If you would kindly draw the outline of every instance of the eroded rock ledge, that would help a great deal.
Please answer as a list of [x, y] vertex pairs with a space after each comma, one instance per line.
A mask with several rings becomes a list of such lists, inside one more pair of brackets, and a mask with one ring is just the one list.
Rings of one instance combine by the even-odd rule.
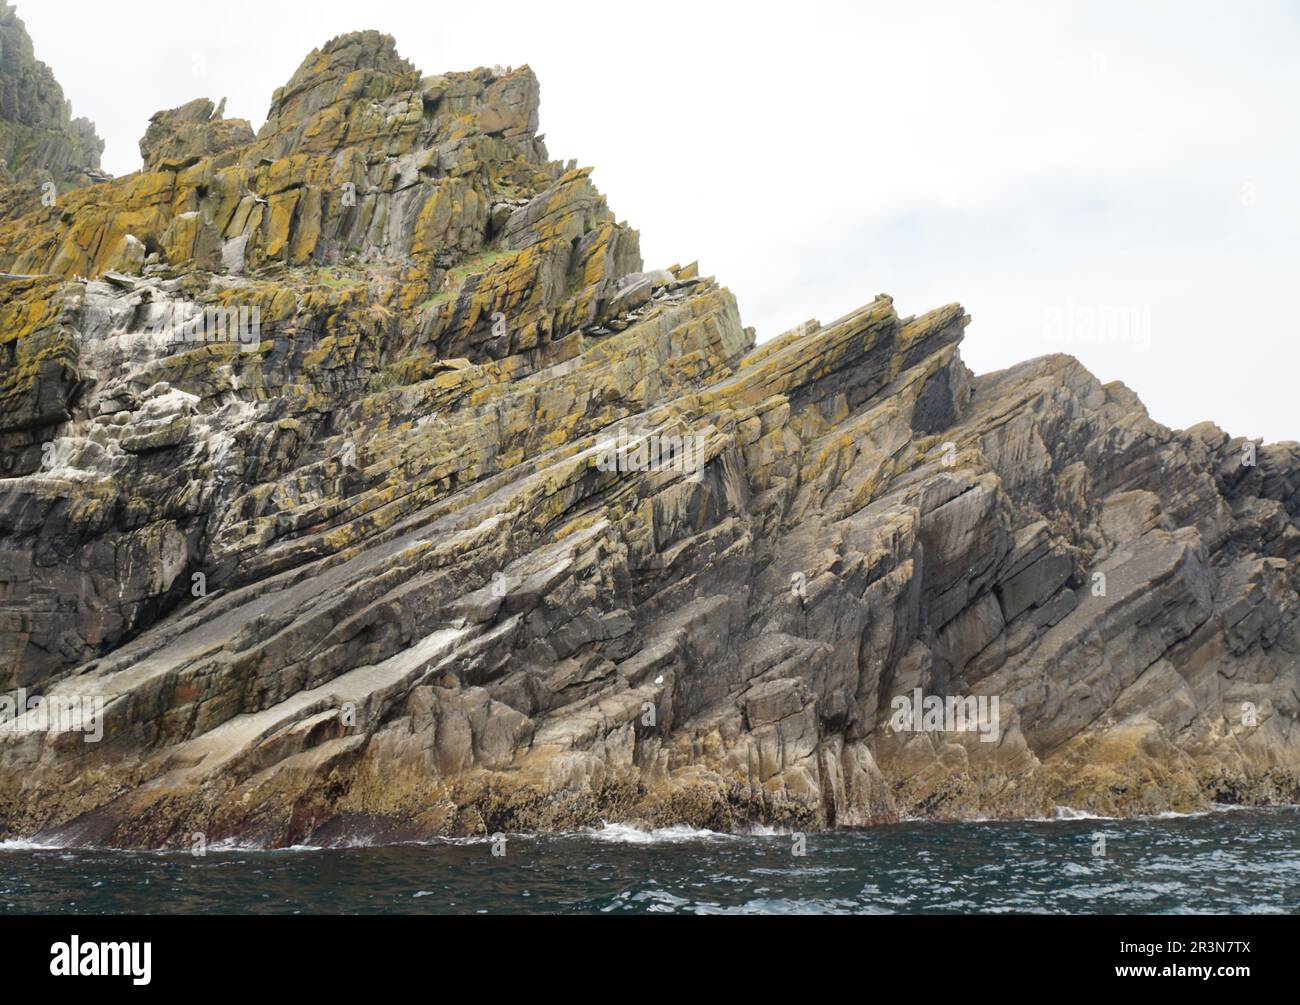
[[[378, 33], [340, 37], [313, 54], [278, 93], [261, 132], [224, 120], [206, 99], [154, 118], [143, 172], [71, 193], [54, 209], [10, 188], [0, 257], [0, 301], [0, 689], [105, 701], [103, 741], [33, 729], [0, 733], [0, 835], [118, 846], [188, 846], [192, 834], [275, 845], [561, 829], [615, 820], [656, 825], [858, 827], [905, 817], [1038, 816], [1061, 804], [1117, 815], [1293, 800], [1300, 794], [1300, 446], [1246, 444], [1209, 425], [1178, 433], [1152, 422], [1133, 393], [1058, 355], [975, 378], [958, 355], [969, 320], [960, 306], [903, 319], [886, 296], [829, 325], [813, 323], [757, 347], [730, 293], [691, 265], [646, 271], [635, 232], [616, 220], [584, 171], [550, 161], [538, 131], [539, 84], [527, 68], [422, 76]], [[998, 700], [993, 734], [897, 730], [894, 700], [915, 695]], [[619, 461], [609, 451], [649, 441], [698, 444], [700, 465]], [[186, 332], [184, 319], [242, 310], [257, 321], [250, 340]]]

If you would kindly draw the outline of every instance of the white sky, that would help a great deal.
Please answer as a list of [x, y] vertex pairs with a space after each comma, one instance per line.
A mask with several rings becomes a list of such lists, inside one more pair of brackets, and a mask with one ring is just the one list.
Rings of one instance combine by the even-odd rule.
[[[981, 373], [1058, 350], [1078, 355], [1102, 380], [1122, 380], [1137, 391], [1158, 420], [1179, 428], [1210, 418], [1237, 435], [1300, 440], [1297, 314], [1287, 306], [1300, 270], [1300, 129], [1300, 2], [1148, 2], [711, 2], [670, 5], [573, 1], [267, 0], [17, 0], [18, 12], [80, 114], [93, 118], [108, 144], [104, 167], [119, 175], [139, 168], [138, 142], [152, 113], [201, 96], [230, 98], [227, 113], [261, 125], [273, 90], [287, 80], [310, 50], [341, 32], [374, 27], [396, 36], [400, 52], [426, 73], [529, 63], [543, 82], [542, 126], [552, 157], [591, 166], [614, 211], [640, 229], [648, 267], [695, 260], [737, 293], [744, 318], [765, 340], [811, 317], [829, 321], [887, 291], [906, 315], [960, 300], [975, 318], [963, 351], [969, 366]], [[1133, 323], [1088, 334], [1088, 312], [1099, 307], [1126, 309]]]

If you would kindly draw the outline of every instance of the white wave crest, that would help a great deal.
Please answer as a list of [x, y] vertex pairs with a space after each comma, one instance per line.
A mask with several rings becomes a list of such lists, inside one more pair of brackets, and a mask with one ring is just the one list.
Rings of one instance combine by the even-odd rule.
[[582, 836], [611, 843], [622, 844], [645, 845], [667, 843], [682, 843], [707, 840], [726, 840], [734, 836], [705, 829], [698, 829], [685, 825], [649, 830], [625, 824], [605, 823], [600, 829], [583, 832]]

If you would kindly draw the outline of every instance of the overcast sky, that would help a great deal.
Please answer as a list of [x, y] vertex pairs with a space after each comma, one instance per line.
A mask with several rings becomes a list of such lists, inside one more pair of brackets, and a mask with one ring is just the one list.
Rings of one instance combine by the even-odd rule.
[[1136, 390], [1158, 420], [1179, 428], [1210, 418], [1237, 435], [1300, 440], [1300, 353], [1293, 296], [1300, 271], [1300, 2], [869, 2], [689, 3], [342, 0], [122, 0], [17, 0], [19, 13], [79, 114], [93, 118], [107, 142], [105, 169], [122, 175], [140, 167], [137, 143], [152, 112], [201, 96], [229, 98], [228, 113], [262, 125], [273, 89], [285, 82], [310, 50], [341, 32], [374, 27], [396, 36], [400, 52], [427, 73], [529, 63], [542, 79], [542, 125], [552, 157], [591, 166], [614, 211], [640, 229], [648, 267], [696, 260], [737, 293], [744, 318], [765, 340], [811, 317], [827, 322], [887, 291], [905, 315], [959, 300], [975, 318], [963, 351], [969, 366], [981, 373], [1058, 350], [1078, 356], [1103, 380], [1121, 380]]

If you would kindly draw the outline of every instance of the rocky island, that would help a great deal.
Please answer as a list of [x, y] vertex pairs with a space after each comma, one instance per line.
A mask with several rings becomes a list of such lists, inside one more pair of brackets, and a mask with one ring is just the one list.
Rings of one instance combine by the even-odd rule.
[[[186, 847], [194, 837], [274, 847], [576, 829], [613, 821], [649, 826], [858, 828], [907, 818], [1040, 817], [1064, 807], [1112, 816], [1300, 801], [1300, 444], [1261, 445], [1206, 424], [1178, 432], [1152, 421], [1134, 392], [1058, 355], [976, 377], [959, 355], [971, 319], [960, 305], [903, 318], [886, 295], [831, 323], [812, 322], [760, 344], [728, 290], [691, 263], [647, 269], [634, 230], [617, 219], [583, 167], [551, 161], [539, 129], [539, 83], [528, 67], [423, 76], [377, 31], [326, 43], [276, 93], [260, 131], [204, 98], [154, 116], [141, 143], [142, 171], [105, 179], [92, 126], [71, 121], [52, 80], [32, 69], [8, 11], [0, 98], [0, 668], [0, 835], [94, 847]], [[69, 708], [94, 722], [51, 725]]]

